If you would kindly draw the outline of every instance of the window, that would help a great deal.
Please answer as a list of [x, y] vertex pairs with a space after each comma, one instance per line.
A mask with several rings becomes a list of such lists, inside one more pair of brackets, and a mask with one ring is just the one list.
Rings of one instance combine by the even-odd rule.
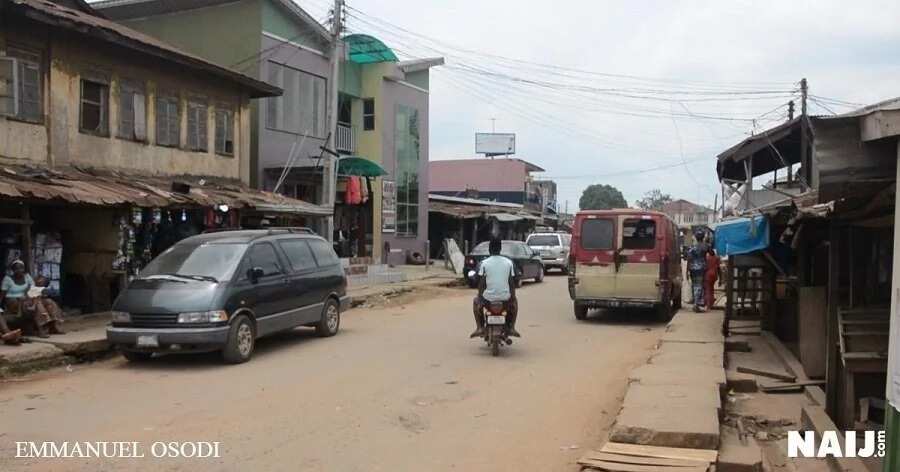
[[158, 145], [165, 146], [178, 146], [180, 143], [180, 113], [179, 100], [177, 96], [159, 94], [156, 100], [156, 141]]
[[613, 249], [613, 239], [614, 229], [613, 221], [609, 219], [587, 219], [582, 222], [581, 229], [581, 247], [588, 250], [606, 250]]
[[208, 126], [208, 108], [206, 104], [198, 101], [190, 101], [187, 105], [187, 145], [189, 150], [200, 152], [204, 152], [208, 151], [208, 136], [207, 132]]
[[258, 268], [262, 269], [265, 276], [279, 275], [283, 273], [279, 260], [272, 245], [268, 243], [258, 243], [251, 248], [249, 254], [250, 268]]
[[312, 251], [307, 243], [303, 239], [281, 240], [279, 244], [286, 255], [291, 266], [294, 271], [302, 271], [308, 269], [316, 268], [316, 261], [313, 256]]
[[137, 82], [123, 80], [119, 84], [119, 126], [117, 134], [118, 138], [140, 141], [146, 141], [146, 97], [143, 85]]
[[16, 59], [17, 90], [15, 94], [17, 105], [18, 112], [13, 116], [17, 119], [37, 123], [43, 122], [42, 92], [42, 62], [40, 53], [38, 52], [11, 46], [6, 50], [9, 56]]
[[402, 105], [397, 105], [395, 118], [396, 122], [395, 127], [396, 186], [397, 226], [396, 233], [400, 236], [414, 237], [418, 235], [419, 183], [420, 139], [418, 121], [418, 110]]
[[363, 99], [363, 129], [366, 131], [375, 130], [375, 101], [373, 98]]
[[96, 81], [85, 79], [81, 79], [81, 86], [80, 130], [83, 132], [100, 135], [106, 135], [108, 131], [108, 85]]
[[229, 107], [225, 106], [221, 106], [216, 109], [215, 116], [215, 152], [219, 154], [232, 156], [234, 153], [234, 111]]
[[340, 262], [331, 245], [322, 239], [309, 239], [308, 242], [312, 250], [319, 267], [324, 267], [334, 265]]
[[557, 235], [531, 235], [527, 240], [527, 244], [532, 247], [539, 246], [546, 246], [555, 247], [560, 246], [560, 237]]
[[623, 223], [622, 245], [622, 249], [645, 250], [654, 249], [656, 240], [656, 222], [652, 220], [640, 219], [625, 219]]
[[289, 67], [273, 62], [268, 62], [268, 82], [281, 88], [285, 91], [281, 97], [270, 97], [267, 103], [266, 124], [267, 128], [288, 132], [308, 135], [321, 138], [325, 138], [325, 126], [326, 79]]

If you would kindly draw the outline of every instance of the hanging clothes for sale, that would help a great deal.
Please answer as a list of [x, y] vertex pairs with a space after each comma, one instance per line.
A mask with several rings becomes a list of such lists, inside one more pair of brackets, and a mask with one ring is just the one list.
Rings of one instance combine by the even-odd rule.
[[370, 180], [366, 177], [361, 177], [363, 181], [361, 185], [361, 203], [367, 203], [369, 199], [370, 195], [369, 186], [368, 181]]
[[347, 194], [346, 203], [352, 205], [356, 205], [360, 204], [362, 200], [361, 195], [361, 187], [359, 177], [353, 176], [348, 177], [347, 186]]

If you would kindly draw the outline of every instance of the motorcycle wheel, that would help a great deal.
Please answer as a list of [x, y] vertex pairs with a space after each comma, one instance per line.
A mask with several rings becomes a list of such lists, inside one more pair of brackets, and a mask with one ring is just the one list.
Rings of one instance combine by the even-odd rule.
[[498, 339], [494, 339], [491, 344], [491, 350], [492, 356], [496, 357], [497, 356], [499, 355], [500, 348], [499, 341]]

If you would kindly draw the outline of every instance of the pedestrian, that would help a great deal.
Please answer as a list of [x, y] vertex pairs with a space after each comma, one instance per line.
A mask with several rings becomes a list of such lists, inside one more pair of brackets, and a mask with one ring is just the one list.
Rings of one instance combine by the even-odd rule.
[[707, 268], [706, 257], [708, 250], [708, 246], [705, 242], [705, 233], [701, 230], [695, 231], [695, 242], [688, 252], [688, 265], [689, 275], [691, 282], [694, 307], [695, 312], [705, 312], [704, 279]]
[[16, 260], [11, 263], [10, 268], [12, 275], [4, 276], [0, 290], [0, 298], [3, 304], [4, 310], [14, 316], [24, 317], [32, 322], [39, 338], [47, 338], [51, 334], [64, 334], [59, 325], [62, 323], [62, 311], [56, 303], [51, 299], [42, 295], [36, 296], [30, 292], [35, 288], [41, 288], [26, 271], [24, 261]]
[[715, 303], [715, 285], [718, 279], [722, 279], [720, 263], [720, 258], [716, 253], [711, 244], [706, 255], [706, 271], [704, 281], [704, 292], [707, 309], [712, 309]]

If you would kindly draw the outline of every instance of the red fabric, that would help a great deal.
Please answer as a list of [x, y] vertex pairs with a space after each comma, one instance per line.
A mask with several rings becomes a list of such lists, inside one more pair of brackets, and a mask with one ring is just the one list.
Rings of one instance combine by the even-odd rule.
[[707, 270], [704, 276], [704, 293], [705, 303], [708, 309], [712, 308], [715, 302], [714, 288], [718, 277], [718, 271], [720, 262], [720, 258], [718, 256], [711, 254], [706, 255]]
[[353, 205], [357, 205], [362, 202], [361, 187], [359, 177], [352, 176], [348, 178], [347, 187], [347, 203]]

